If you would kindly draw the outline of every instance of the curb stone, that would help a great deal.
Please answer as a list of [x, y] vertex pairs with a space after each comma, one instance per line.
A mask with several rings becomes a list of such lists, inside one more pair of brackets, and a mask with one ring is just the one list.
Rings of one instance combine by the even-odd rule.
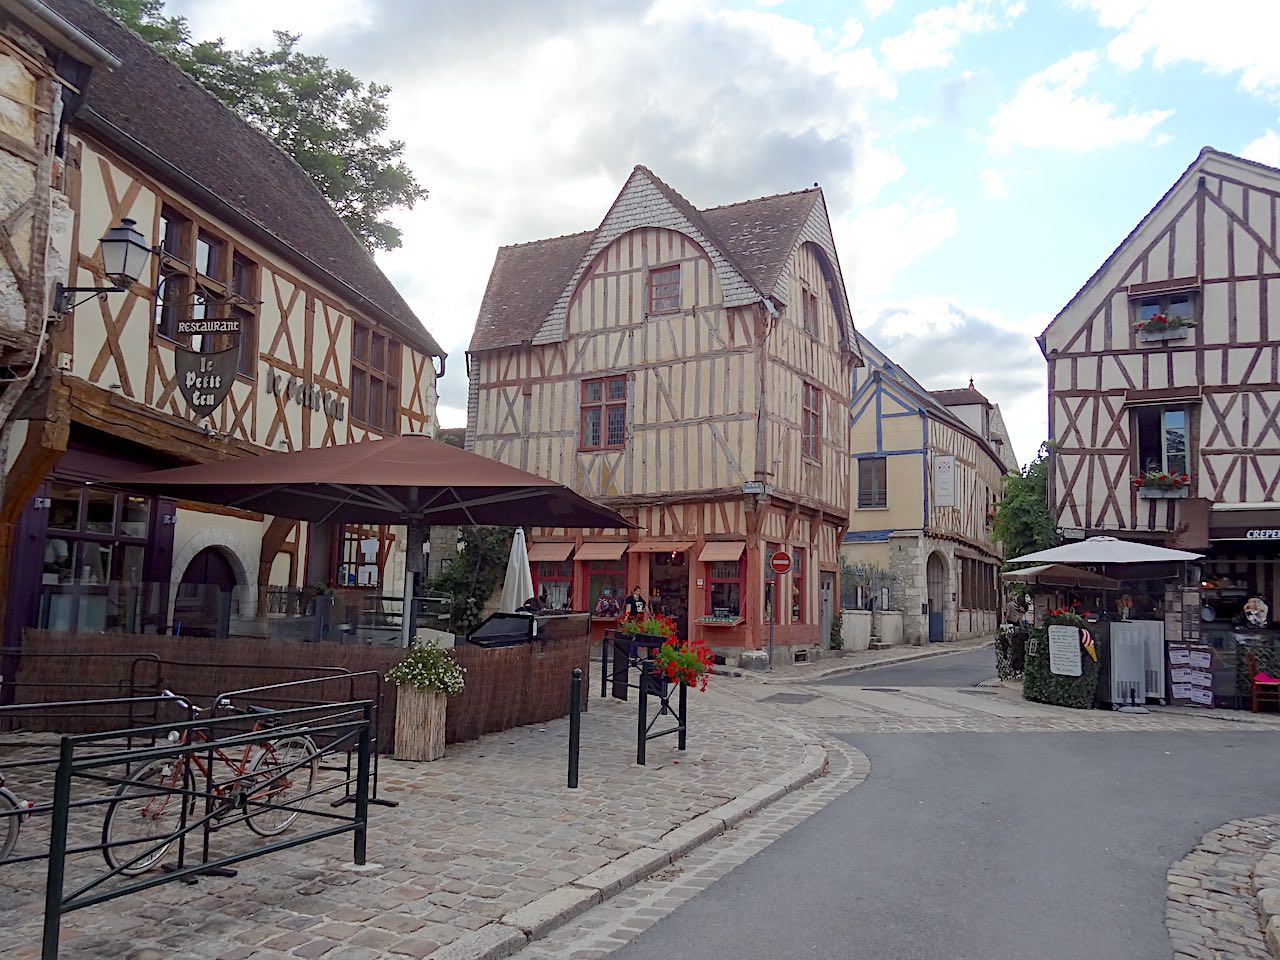
[[827, 773], [829, 762], [827, 750], [818, 743], [805, 743], [805, 757], [795, 769], [697, 817], [667, 833], [652, 844], [626, 854], [594, 872], [555, 889], [494, 922], [468, 934], [432, 953], [431, 960], [501, 960], [566, 924], [585, 911], [645, 879], [764, 808]]
[[945, 649], [921, 649], [900, 655], [875, 661], [842, 665], [834, 665], [829, 668], [819, 668], [811, 673], [807, 672], [792, 676], [782, 676], [767, 673], [761, 676], [754, 676], [749, 672], [736, 671], [735, 676], [749, 677], [765, 684], [793, 683], [819, 680], [882, 667], [896, 666], [907, 663], [942, 656], [980, 650], [994, 645], [994, 640], [987, 640], [979, 644], [967, 645], [949, 644], [939, 644]]
[[1280, 960], [1280, 843], [1275, 843], [1269, 853], [1262, 856], [1255, 865], [1253, 883], [1266, 944], [1273, 957]]

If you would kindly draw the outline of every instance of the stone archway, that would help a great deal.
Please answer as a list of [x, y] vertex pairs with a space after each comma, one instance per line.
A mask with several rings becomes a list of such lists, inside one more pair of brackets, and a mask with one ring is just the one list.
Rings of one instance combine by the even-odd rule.
[[928, 616], [928, 642], [941, 642], [945, 636], [945, 619], [948, 572], [946, 557], [939, 551], [935, 550], [929, 554], [926, 565], [926, 577]]
[[237, 589], [242, 585], [230, 559], [233, 555], [223, 547], [211, 546], [202, 550], [194, 556], [184, 571], [175, 592], [174, 630], [184, 635], [209, 638], [224, 638], [229, 635], [230, 625]]

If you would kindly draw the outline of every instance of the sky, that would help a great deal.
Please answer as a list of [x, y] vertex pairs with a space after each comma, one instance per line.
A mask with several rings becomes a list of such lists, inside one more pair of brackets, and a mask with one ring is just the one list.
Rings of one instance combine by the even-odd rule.
[[1003, 410], [1020, 463], [1030, 460], [1047, 434], [1046, 366], [1034, 339], [1206, 145], [1280, 167], [1280, 3], [1264, 0], [968, 0], [940, 3], [887, 0], [227, 0], [168, 0], [168, 10], [188, 17], [196, 38], [222, 37], [233, 46], [267, 45], [275, 28], [302, 34], [301, 48], [391, 87], [391, 135], [406, 142], [406, 158], [431, 198], [393, 217], [404, 232], [403, 248], [377, 256], [380, 264], [449, 355], [438, 411], [442, 426], [465, 425], [464, 355], [497, 247], [597, 227], [634, 164], [644, 163], [699, 208], [822, 185], [858, 329], [932, 390], [974, 384]]

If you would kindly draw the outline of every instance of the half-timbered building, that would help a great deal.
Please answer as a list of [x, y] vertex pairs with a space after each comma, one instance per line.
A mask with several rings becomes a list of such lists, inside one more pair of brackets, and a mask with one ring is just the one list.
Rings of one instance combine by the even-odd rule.
[[[4, 432], [6, 482], [0, 521], [13, 546], [5, 552], [6, 638], [11, 642], [27, 627], [96, 632], [106, 630], [218, 634], [251, 629], [273, 585], [288, 589], [316, 583], [371, 588], [395, 576], [397, 541], [393, 529], [344, 529], [310, 541], [303, 526], [281, 518], [125, 493], [110, 486], [111, 479], [153, 468], [435, 429], [436, 376], [442, 372], [444, 353], [298, 164], [138, 37], [85, 0], [26, 1], [109, 55], [91, 64], [73, 49], [53, 60], [35, 95], [37, 107], [56, 91], [57, 109], [37, 164], [67, 215], [50, 244], [63, 255], [60, 283], [75, 288], [108, 288], [98, 238], [121, 221], [131, 221], [154, 249], [143, 276], [123, 291], [87, 297], [65, 312], [45, 290], [38, 316], [50, 329], [44, 358]], [[202, 380], [216, 359], [222, 381], [216, 391]]]
[[[469, 444], [474, 451], [551, 478], [621, 511], [638, 526], [632, 533], [557, 530], [551, 518], [530, 517], [537, 591], [551, 605], [593, 612], [599, 630], [616, 620], [622, 598], [638, 585], [656, 608], [675, 617], [681, 633], [729, 654], [766, 647], [771, 623], [780, 648], [812, 650], [826, 642], [837, 591], [838, 549], [848, 522], [849, 470], [848, 408], [850, 375], [861, 360], [822, 191], [816, 188], [700, 211], [646, 168], [637, 166], [597, 228], [577, 234], [499, 249], [470, 347]], [[780, 550], [790, 554], [793, 570], [772, 587], [767, 558]]]
[[1050, 495], [1054, 519], [1067, 537], [1106, 534], [1206, 551], [1203, 579], [1207, 615], [1229, 626], [1249, 597], [1261, 597], [1274, 614], [1280, 601], [1280, 496], [1280, 243], [1280, 171], [1206, 148], [1049, 325], [1038, 340], [1049, 364], [1050, 433], [1053, 441]]
[[[864, 336], [861, 340], [866, 367], [854, 372], [852, 403], [852, 515], [842, 551], [848, 563], [888, 572], [888, 609], [901, 612], [904, 643], [936, 642], [993, 633], [998, 622], [1001, 549], [991, 536], [994, 505], [1000, 494], [1006, 465], [993, 438], [993, 426], [1000, 423], [998, 409], [974, 388], [931, 393]], [[866, 598], [875, 609], [885, 608], [884, 596]]]

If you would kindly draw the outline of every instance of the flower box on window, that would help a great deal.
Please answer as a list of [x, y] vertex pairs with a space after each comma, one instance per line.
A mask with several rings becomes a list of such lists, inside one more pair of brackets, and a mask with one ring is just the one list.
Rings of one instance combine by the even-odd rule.
[[1147, 342], [1164, 341], [1188, 338], [1190, 329], [1187, 325], [1179, 327], [1168, 327], [1160, 329], [1138, 330], [1138, 342]]
[[1167, 488], [1140, 486], [1138, 490], [1138, 498], [1143, 499], [1177, 499], [1189, 497], [1190, 488], [1186, 486]]

